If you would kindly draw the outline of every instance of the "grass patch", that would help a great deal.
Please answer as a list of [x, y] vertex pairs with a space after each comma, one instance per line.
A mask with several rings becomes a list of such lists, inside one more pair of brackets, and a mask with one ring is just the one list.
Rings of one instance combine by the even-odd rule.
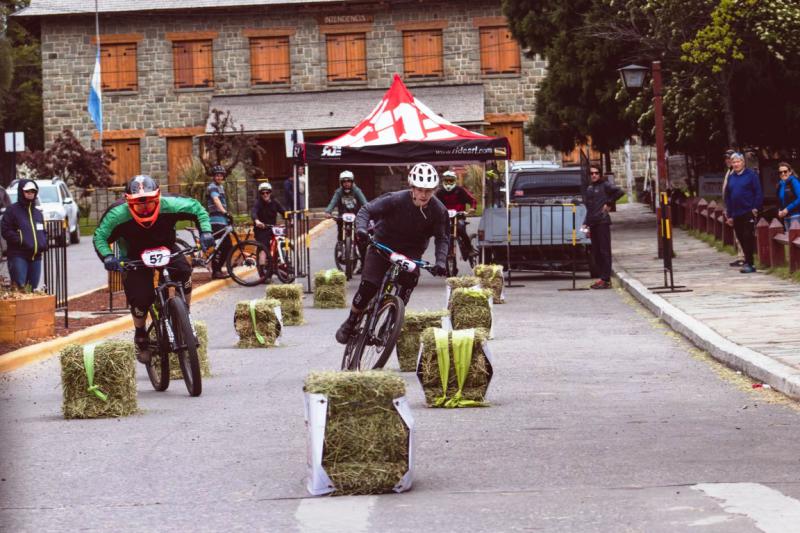
[[704, 242], [718, 251], [726, 253], [732, 256], [736, 256], [737, 252], [734, 246], [730, 245], [726, 245], [719, 241], [712, 235], [701, 232], [695, 229], [688, 229], [687, 233], [691, 236]]

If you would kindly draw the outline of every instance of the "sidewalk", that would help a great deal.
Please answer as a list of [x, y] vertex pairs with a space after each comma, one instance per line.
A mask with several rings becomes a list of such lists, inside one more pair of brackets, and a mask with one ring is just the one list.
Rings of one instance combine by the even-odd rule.
[[800, 398], [800, 329], [797, 318], [800, 310], [800, 287], [796, 284], [761, 272], [746, 275], [727, 265], [735, 258], [711, 247], [680, 229], [674, 229], [674, 248], [676, 256], [673, 262], [675, 285], [684, 285], [693, 292], [655, 294], [647, 288], [662, 286], [664, 282], [662, 260], [657, 258], [656, 216], [643, 204], [625, 204], [613, 214], [612, 243], [614, 270], [626, 290], [671, 327], [718, 360], [794, 398]]

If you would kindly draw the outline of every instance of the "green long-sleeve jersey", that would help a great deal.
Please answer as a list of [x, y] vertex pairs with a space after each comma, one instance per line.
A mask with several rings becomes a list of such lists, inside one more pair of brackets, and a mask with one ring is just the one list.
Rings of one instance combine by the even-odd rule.
[[124, 199], [114, 203], [105, 212], [99, 222], [93, 237], [93, 242], [96, 253], [102, 259], [113, 253], [109, 245], [116, 242], [123, 258], [138, 259], [143, 250], [164, 246], [170, 247], [175, 244], [176, 237], [175, 224], [181, 220], [194, 220], [201, 232], [212, 232], [207, 212], [198, 201], [188, 197], [162, 195], [160, 199], [160, 209], [158, 218], [150, 228], [144, 228], [134, 220]]

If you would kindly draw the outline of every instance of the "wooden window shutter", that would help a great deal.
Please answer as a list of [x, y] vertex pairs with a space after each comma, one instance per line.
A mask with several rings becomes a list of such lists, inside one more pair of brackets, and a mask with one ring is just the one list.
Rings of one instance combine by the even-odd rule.
[[250, 38], [251, 60], [251, 83], [255, 85], [262, 84], [286, 84], [290, 82], [289, 37], [267, 37], [265, 38]]
[[499, 56], [499, 45], [497, 32], [495, 28], [480, 28], [480, 42], [481, 70], [483, 75], [492, 74], [500, 73]]
[[196, 70], [197, 75], [195, 81], [196, 86], [205, 87], [209, 87], [213, 86], [214, 77], [213, 70], [213, 46], [211, 41], [196, 42], [197, 57]]
[[327, 36], [328, 81], [361, 81], [367, 79], [366, 62], [366, 34], [361, 33], [357, 34], [328, 34]]
[[416, 32], [407, 31], [403, 33], [403, 41], [404, 71], [407, 76], [412, 77], [419, 76], [421, 71], [420, 68], [417, 50], [418, 46]]
[[120, 75], [120, 86], [125, 90], [138, 90], [137, 55], [137, 48], [136, 44], [120, 45], [120, 54], [118, 58], [118, 62]]
[[518, 44], [514, 39], [509, 29], [505, 28], [500, 28], [498, 32], [502, 40], [500, 48], [500, 64], [502, 73], [520, 73], [520, 52]]
[[268, 83], [267, 63], [268, 63], [266, 39], [250, 39], [250, 54], [251, 84], [255, 84]]
[[347, 74], [349, 79], [358, 80], [365, 80], [367, 75], [366, 70], [366, 41], [365, 34], [348, 35], [347, 44]]
[[403, 32], [405, 74], [410, 77], [441, 77], [443, 73], [443, 61], [442, 34], [441, 30], [418, 30]]
[[327, 49], [328, 81], [339, 81], [347, 79], [346, 60], [346, 41], [344, 35], [327, 35]]
[[109, 165], [109, 168], [112, 173], [112, 184], [121, 186], [126, 184], [131, 177], [140, 174], [140, 144], [138, 139], [125, 139], [123, 140], [112, 140], [103, 142], [103, 149], [115, 158]]
[[190, 43], [186, 42], [173, 42], [174, 79], [176, 88], [184, 88], [192, 86], [192, 63]]
[[118, 90], [119, 83], [117, 74], [118, 70], [116, 52], [116, 45], [101, 45], [100, 49], [101, 65], [101, 87], [103, 91], [111, 91]]

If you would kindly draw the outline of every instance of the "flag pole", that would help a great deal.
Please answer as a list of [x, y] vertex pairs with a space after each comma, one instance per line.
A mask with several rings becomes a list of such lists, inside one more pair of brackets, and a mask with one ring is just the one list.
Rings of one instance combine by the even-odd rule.
[[[95, 20], [96, 40], [97, 46], [96, 57], [99, 56], [101, 43], [100, 44], [99, 21], [99, 9], [98, 4], [99, 0], [95, 0]], [[102, 151], [103, 134], [102, 121], [102, 110], [101, 113], [101, 126], [99, 129], [99, 146]], [[102, 99], [101, 101], [101, 111], [102, 109]]]

